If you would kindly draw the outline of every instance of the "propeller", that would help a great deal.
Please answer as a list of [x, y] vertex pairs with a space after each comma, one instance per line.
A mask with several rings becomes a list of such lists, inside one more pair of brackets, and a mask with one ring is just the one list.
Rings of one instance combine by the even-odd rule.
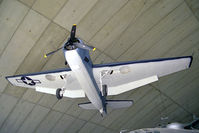
[[87, 50], [91, 50], [95, 51], [97, 49], [95, 47], [86, 45], [87, 44], [81, 43], [74, 43], [73, 45], [78, 48], [81, 48]]
[[87, 50], [91, 50], [95, 51], [96, 49], [95, 47], [89, 46], [85, 44], [80, 40], [75, 37], [76, 33], [76, 24], [73, 24], [71, 31], [70, 36], [68, 40], [64, 45], [63, 47], [58, 48], [58, 49], [48, 53], [44, 55], [44, 58], [46, 58], [51, 55], [62, 49], [71, 50], [78, 48], [84, 49]]
[[76, 24], [73, 24], [71, 31], [70, 38], [71, 41], [74, 42], [75, 42], [76, 38], [75, 39], [76, 29]]
[[44, 58], [46, 58], [51, 55], [60, 50], [64, 48], [62, 47], [60, 48], [58, 48], [58, 49], [48, 53], [44, 55]]

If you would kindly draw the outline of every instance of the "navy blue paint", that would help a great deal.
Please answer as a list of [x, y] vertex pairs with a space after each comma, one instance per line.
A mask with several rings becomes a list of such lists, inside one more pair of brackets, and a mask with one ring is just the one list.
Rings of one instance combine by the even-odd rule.
[[9, 76], [5, 77], [8, 81], [8, 78], [12, 78], [22, 76], [31, 76], [43, 74], [48, 74], [53, 73], [64, 72], [71, 71], [71, 69], [69, 68], [65, 68], [61, 69], [55, 70], [40, 72], [36, 73], [24, 74], [19, 75]]
[[[24, 76], [22, 76], [21, 79], [25, 85], [26, 84], [32, 86], [36, 85], [36, 84], [31, 78]], [[27, 83], [26, 80], [30, 80], [31, 82], [32, 83]]]
[[190, 68], [192, 64], [193, 58], [192, 56], [189, 56], [191, 59], [189, 66], [189, 68]]
[[[41, 84], [40, 80], [34, 80], [29, 77], [25, 76], [23, 76], [19, 79], [17, 79], [15, 80], [19, 83], [23, 83], [28, 85], [33, 86], [37, 84]], [[32, 83], [27, 83], [26, 80], [30, 80], [31, 82]]]
[[157, 59], [147, 60], [135, 61], [123, 62], [115, 63], [103, 64], [99, 64], [93, 65], [94, 68], [103, 67], [109, 67], [123, 65], [132, 64], [145, 63], [154, 62], [158, 62], [170, 60], [174, 60], [186, 58], [190, 58], [191, 59], [190, 62], [189, 66], [190, 68], [193, 58], [192, 56], [182, 56], [184, 57], [179, 57], [167, 58], [163, 58]]

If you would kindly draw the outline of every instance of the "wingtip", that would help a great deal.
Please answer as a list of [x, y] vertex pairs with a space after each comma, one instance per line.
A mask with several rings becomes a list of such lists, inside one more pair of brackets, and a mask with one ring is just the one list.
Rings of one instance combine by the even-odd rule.
[[6, 76], [5, 79], [8, 80], [8, 77], [10, 76]]
[[6, 76], [5, 78], [12, 86], [13, 84], [13, 82], [12, 84], [8, 78], [13, 77], [11, 76]]
[[4, 78], [9, 81], [8, 79], [12, 77], [13, 76], [7, 76]]
[[189, 68], [191, 67], [193, 60], [193, 56], [188, 56], [190, 57], [190, 61]]

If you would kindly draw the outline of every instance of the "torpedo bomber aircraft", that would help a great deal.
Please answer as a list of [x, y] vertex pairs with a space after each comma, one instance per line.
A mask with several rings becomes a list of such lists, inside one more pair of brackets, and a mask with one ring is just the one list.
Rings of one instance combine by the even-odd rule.
[[65, 44], [60, 48], [56, 50], [45, 55], [46, 58], [62, 48], [66, 61], [70, 68], [66, 68], [57, 70], [35, 73], [10, 76], [5, 77], [12, 85], [29, 88], [35, 89], [36, 91], [50, 94], [54, 94], [58, 99], [62, 99], [62, 97], [77, 98], [82, 98], [87, 96], [90, 102], [77, 104], [82, 108], [87, 109], [98, 109], [102, 116], [107, 114], [107, 107], [114, 109], [128, 107], [133, 104], [133, 100], [107, 100], [107, 96], [120, 94], [156, 81], [160, 77], [189, 68], [191, 65], [192, 60], [192, 56], [187, 56], [171, 58], [166, 58], [147, 60], [115, 63], [105, 64], [93, 64], [89, 55], [89, 50], [95, 50], [95, 48], [91, 46], [86, 45], [81, 39], [75, 36], [76, 32], [76, 25], [74, 24], [71, 30], [70, 36]]

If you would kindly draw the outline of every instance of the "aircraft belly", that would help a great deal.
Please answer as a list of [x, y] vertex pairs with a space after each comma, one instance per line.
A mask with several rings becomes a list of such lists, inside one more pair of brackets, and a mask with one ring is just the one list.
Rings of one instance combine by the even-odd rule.
[[94, 105], [97, 109], [101, 109], [102, 107], [101, 100], [97, 91], [96, 92], [96, 87], [95, 89], [93, 82], [92, 84], [92, 80], [91, 80], [89, 75], [87, 74], [85, 73], [87, 72], [81, 73], [82, 70], [78, 71], [75, 71], [75, 73], [76, 77], [80, 84], [82, 88], [86, 94], [88, 98]]
[[67, 54], [67, 56], [65, 56], [68, 63], [73, 72], [74, 72], [75, 76], [80, 84], [82, 88], [86, 94], [88, 98], [97, 109], [101, 109], [103, 108], [101, 99], [99, 94], [95, 87], [95, 86], [92, 79], [91, 78], [88, 71], [86, 67], [82, 61], [81, 57], [78, 55], [78, 51], [77, 53], [75, 49], [74, 51], [68, 51], [64, 54]]

